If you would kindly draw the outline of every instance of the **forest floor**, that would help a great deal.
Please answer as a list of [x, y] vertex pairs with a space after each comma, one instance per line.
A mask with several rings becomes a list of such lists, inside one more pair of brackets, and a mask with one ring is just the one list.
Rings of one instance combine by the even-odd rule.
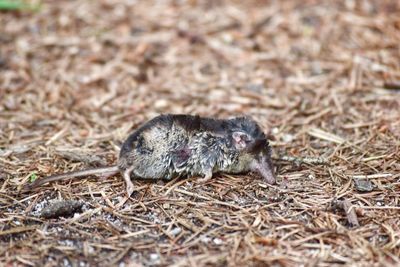
[[[0, 266], [205, 266], [400, 266], [400, 5], [398, 1], [195, 1], [140, 1], [130, 0], [66, 1], [45, 1], [34, 11], [2, 11], [0, 18]], [[20, 191], [25, 184], [52, 174], [91, 167], [115, 164], [120, 146], [129, 133], [159, 113], [183, 113], [224, 118], [246, 114], [254, 118], [270, 136], [278, 175], [278, 185], [268, 185], [254, 175], [217, 175], [204, 186], [195, 178], [166, 181], [134, 181], [135, 193], [120, 207], [116, 206], [125, 196], [124, 180], [118, 175], [105, 179], [88, 178], [49, 184], [28, 193]], [[58, 201], [70, 201], [74, 209], [47, 219], [44, 211]], [[323, 158], [328, 164], [280, 161], [282, 155], [300, 158]]]

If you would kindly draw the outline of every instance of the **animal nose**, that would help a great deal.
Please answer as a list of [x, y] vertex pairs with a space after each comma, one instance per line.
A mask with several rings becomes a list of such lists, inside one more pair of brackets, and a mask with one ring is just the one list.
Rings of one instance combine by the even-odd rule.
[[255, 171], [259, 173], [267, 183], [271, 184], [275, 184], [276, 182], [276, 177], [274, 172], [274, 168], [270, 160], [263, 159], [261, 162], [256, 162], [253, 166], [253, 171]]
[[276, 182], [276, 177], [273, 171], [274, 170], [269, 169], [269, 173], [265, 176], [264, 177], [267, 183], [271, 184], [275, 184]]

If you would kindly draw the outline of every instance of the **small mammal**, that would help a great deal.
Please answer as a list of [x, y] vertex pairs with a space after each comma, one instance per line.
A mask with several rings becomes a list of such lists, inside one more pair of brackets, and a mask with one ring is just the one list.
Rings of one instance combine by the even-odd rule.
[[274, 184], [276, 180], [271, 159], [271, 149], [265, 135], [257, 123], [250, 118], [240, 117], [225, 120], [200, 117], [201, 116], [165, 114], [157, 116], [143, 125], [131, 134], [122, 145], [117, 165], [84, 170], [51, 176], [46, 178], [37, 180], [27, 186], [27, 191], [49, 182], [90, 175], [110, 176], [119, 173], [124, 177], [128, 197], [134, 190], [131, 178], [154, 179], [170, 179], [182, 176], [194, 177], [198, 175], [203, 177], [200, 181], [205, 182], [212, 178], [213, 173], [222, 172], [235, 174], [252, 171], [261, 175], [267, 183]]

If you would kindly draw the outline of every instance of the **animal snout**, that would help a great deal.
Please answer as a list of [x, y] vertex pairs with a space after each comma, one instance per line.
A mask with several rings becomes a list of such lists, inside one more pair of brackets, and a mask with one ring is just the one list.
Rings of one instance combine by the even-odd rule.
[[269, 184], [275, 184], [276, 182], [276, 178], [273, 165], [272, 164], [269, 160], [263, 160], [260, 162], [256, 162], [252, 164], [252, 171], [254, 171], [258, 173], [263, 177], [264, 181], [268, 183]]

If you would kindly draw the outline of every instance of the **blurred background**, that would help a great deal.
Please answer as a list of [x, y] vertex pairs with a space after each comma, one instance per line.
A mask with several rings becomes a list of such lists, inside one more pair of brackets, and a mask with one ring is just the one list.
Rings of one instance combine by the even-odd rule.
[[[194, 113], [203, 115], [226, 117], [244, 113], [255, 116], [267, 128], [279, 125], [282, 120], [293, 120], [294, 114], [305, 115], [322, 111], [332, 104], [342, 113], [351, 100], [350, 96], [399, 79], [399, 1], [348, 0], [344, 1], [162, 1], [107, 0], [97, 1], [9, 1], [1, 0], [0, 4], [8, 2], [25, 3], [19, 10], [3, 10], [0, 14], [0, 65], [1, 111], [25, 121], [48, 121], [45, 125], [72, 123], [71, 129], [79, 129], [103, 127], [101, 131], [123, 127], [128, 127], [160, 113]], [[338, 119], [343, 123], [358, 119], [349, 114]]]

